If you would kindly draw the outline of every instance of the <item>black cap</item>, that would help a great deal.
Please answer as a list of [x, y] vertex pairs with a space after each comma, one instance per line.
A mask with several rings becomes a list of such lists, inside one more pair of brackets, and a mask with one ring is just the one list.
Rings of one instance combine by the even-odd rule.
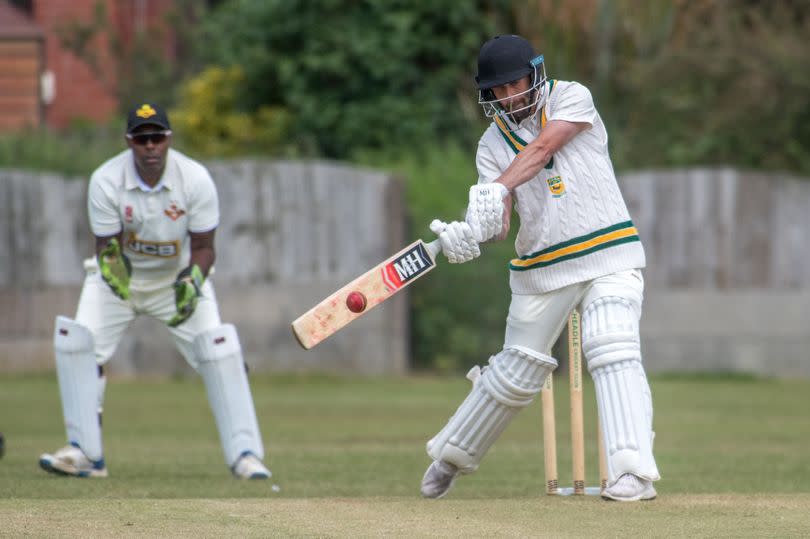
[[537, 56], [531, 44], [525, 38], [515, 35], [501, 35], [488, 40], [481, 48], [478, 58], [478, 73], [475, 78], [479, 90], [489, 89], [510, 82], [520, 79], [534, 72], [532, 60]]
[[154, 125], [167, 130], [171, 129], [167, 114], [163, 108], [153, 103], [142, 103], [132, 108], [128, 114], [127, 121], [127, 133], [131, 133], [137, 128], [143, 125]]

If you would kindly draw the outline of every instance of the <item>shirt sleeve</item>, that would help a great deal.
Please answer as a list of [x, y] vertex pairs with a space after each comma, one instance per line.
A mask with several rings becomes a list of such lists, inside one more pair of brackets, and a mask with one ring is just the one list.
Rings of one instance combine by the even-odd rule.
[[491, 149], [485, 141], [486, 136], [482, 138], [479, 143], [476, 155], [476, 166], [478, 174], [478, 184], [491, 183], [500, 177], [502, 172], [499, 167]]
[[190, 232], [197, 233], [207, 232], [216, 228], [219, 223], [219, 213], [218, 196], [215, 184], [209, 172], [201, 165], [197, 175], [198, 179], [195, 183], [194, 191], [191, 195], [190, 199], [192, 203], [190, 207], [190, 215], [188, 228]]
[[91, 178], [88, 189], [88, 213], [91, 230], [95, 236], [106, 237], [118, 234], [122, 229], [122, 225], [120, 217], [118, 200], [114, 193], [104, 188], [104, 183], [95, 173]]
[[558, 93], [552, 96], [549, 104], [548, 121], [558, 120], [572, 122], [583, 122], [593, 125], [596, 118], [597, 114], [590, 91], [584, 85], [574, 82], [553, 91]]

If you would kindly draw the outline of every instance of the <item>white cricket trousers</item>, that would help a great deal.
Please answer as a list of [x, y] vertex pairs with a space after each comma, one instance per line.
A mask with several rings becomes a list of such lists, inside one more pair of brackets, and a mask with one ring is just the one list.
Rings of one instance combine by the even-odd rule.
[[551, 349], [567, 322], [568, 315], [574, 307], [579, 307], [581, 312], [594, 301], [602, 297], [615, 296], [628, 300], [636, 311], [636, 315], [640, 318], [643, 298], [644, 281], [640, 270], [627, 270], [569, 286], [545, 294], [529, 295], [521, 295], [513, 294], [507, 319], [504, 344], [504, 348], [511, 346], [523, 346], [547, 355], [551, 355]]
[[[116, 296], [102, 278], [95, 259], [87, 259], [85, 263], [86, 275], [76, 313], [76, 321], [89, 329], [94, 337], [96, 362], [100, 365], [105, 364], [112, 356], [131, 321], [140, 315], [147, 315], [165, 323], [176, 314], [175, 294], [171, 281], [154, 291], [146, 292], [131, 288], [129, 300], [122, 300]], [[192, 343], [197, 334], [222, 325], [214, 290], [210, 280], [206, 280], [202, 287], [198, 305], [190, 318], [175, 328], [166, 325], [172, 336], [176, 347], [191, 366], [196, 369], [198, 362], [192, 351]]]

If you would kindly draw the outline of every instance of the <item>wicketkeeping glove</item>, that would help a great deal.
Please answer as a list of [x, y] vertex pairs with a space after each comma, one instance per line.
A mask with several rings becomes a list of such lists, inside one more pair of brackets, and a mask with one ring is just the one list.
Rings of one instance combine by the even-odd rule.
[[479, 245], [474, 236], [471, 227], [465, 222], [461, 222], [455, 221], [448, 224], [436, 219], [431, 222], [430, 227], [431, 231], [438, 236], [444, 254], [450, 263], [464, 263], [472, 260], [480, 255]]
[[486, 241], [500, 234], [503, 228], [504, 200], [509, 191], [502, 183], [474, 184], [470, 189], [469, 196], [469, 203], [466, 216], [466, 221], [472, 229], [475, 238], [480, 242]]
[[176, 327], [191, 317], [195, 310], [201, 293], [201, 289], [204, 282], [204, 277], [198, 265], [194, 264], [179, 273], [174, 285], [177, 314], [168, 321], [169, 327]]
[[99, 252], [98, 259], [99, 270], [103, 279], [109, 286], [115, 295], [124, 300], [129, 299], [129, 291], [130, 277], [132, 273], [132, 267], [128, 257], [121, 252], [120, 246], [116, 238], [112, 238], [108, 242], [106, 246]]

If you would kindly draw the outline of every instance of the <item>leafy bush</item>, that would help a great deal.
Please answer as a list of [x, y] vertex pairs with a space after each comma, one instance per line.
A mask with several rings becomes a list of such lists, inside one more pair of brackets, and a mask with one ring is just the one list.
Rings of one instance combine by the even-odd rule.
[[191, 151], [203, 156], [240, 156], [254, 154], [280, 154], [286, 144], [284, 140], [290, 124], [290, 115], [284, 108], [262, 105], [253, 112], [247, 112], [241, 106], [244, 101], [244, 94], [241, 89], [245, 82], [245, 73], [239, 65], [226, 68], [211, 66], [195, 77], [186, 82], [180, 89], [180, 105], [171, 112], [172, 124], [181, 140]]
[[106, 160], [126, 148], [124, 136], [124, 120], [120, 119], [103, 126], [96, 126], [81, 122], [75, 122], [66, 134], [56, 132], [45, 129], [37, 129], [11, 134], [0, 135], [0, 168], [18, 168], [32, 170], [51, 171], [70, 175], [88, 177], [93, 170]]

